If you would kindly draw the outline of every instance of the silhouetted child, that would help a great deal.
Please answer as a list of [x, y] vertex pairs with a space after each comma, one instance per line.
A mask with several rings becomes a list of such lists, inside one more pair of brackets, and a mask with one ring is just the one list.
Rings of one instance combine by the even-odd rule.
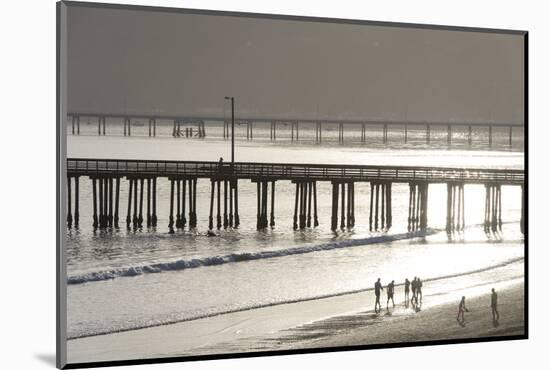
[[499, 319], [499, 314], [497, 308], [498, 303], [498, 299], [497, 294], [494, 288], [492, 288], [491, 301], [491, 307], [492, 311], [493, 321], [498, 321]]
[[462, 322], [462, 323], [465, 321], [464, 316], [464, 312], [469, 312], [465, 305], [465, 296], [463, 296], [459, 304], [458, 310], [457, 321]]
[[[375, 312], [378, 313], [380, 309], [381, 311], [380, 296], [381, 290], [383, 290], [383, 288], [379, 277], [376, 283], [375, 281], [375, 283], [374, 287], [376, 299], [375, 304]], [[377, 308], [378, 306], [378, 310]]]

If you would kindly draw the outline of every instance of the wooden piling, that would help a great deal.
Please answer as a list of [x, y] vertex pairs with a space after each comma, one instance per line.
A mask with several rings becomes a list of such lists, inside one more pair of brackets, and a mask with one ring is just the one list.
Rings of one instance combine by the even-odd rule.
[[234, 179], [234, 200], [235, 204], [234, 206], [235, 218], [234, 227], [236, 227], [236, 228], [240, 225], [240, 221], [238, 209], [238, 179]]
[[147, 228], [150, 228], [151, 226], [151, 179], [149, 178], [147, 178], [147, 209], [146, 222]]
[[98, 228], [98, 224], [97, 207], [97, 189], [96, 178], [92, 178], [93, 196], [93, 227], [94, 231]]
[[108, 222], [108, 227], [111, 228], [113, 227], [113, 179], [111, 176], [108, 180], [109, 188], [109, 193]]
[[170, 199], [170, 206], [169, 223], [168, 228], [169, 226], [169, 231], [170, 233], [174, 233], [174, 228], [173, 230], [174, 223], [174, 219], [173, 215], [174, 211], [174, 191], [175, 183], [174, 185], [175, 180], [174, 179], [170, 179], [171, 186]]
[[130, 230], [131, 218], [131, 213], [132, 195], [133, 185], [133, 181], [132, 179], [128, 179], [129, 185], [128, 197], [127, 208], [127, 215], [126, 219], [127, 229]]
[[295, 196], [294, 214], [293, 219], [293, 229], [296, 230], [298, 226], [297, 221], [298, 204], [299, 198], [299, 183], [297, 182], [294, 184], [296, 185]]
[[313, 191], [314, 209], [314, 227], [317, 227], [319, 224], [318, 220], [317, 205], [317, 194], [316, 187], [316, 183], [315, 181], [312, 183], [313, 187]]
[[345, 198], [346, 192], [345, 187], [345, 183], [341, 183], [341, 215], [340, 228], [343, 229], [345, 228], [345, 220], [346, 216], [345, 213]]
[[180, 179], [175, 179], [176, 185], [176, 218], [175, 223], [176, 229], [180, 229], [181, 227], [181, 211], [180, 207], [181, 203], [181, 197], [180, 199], [181, 193], [181, 189], [180, 185], [181, 181]]
[[68, 198], [67, 207], [67, 216], [66, 220], [67, 222], [67, 226], [70, 230], [72, 227], [72, 216], [71, 211], [72, 207], [71, 200], [72, 195], [71, 186], [71, 177], [67, 176], [67, 194]]
[[74, 225], [77, 230], [79, 227], [79, 176], [74, 176], [75, 182], [75, 197], [74, 204], [75, 202], [74, 221]]
[[119, 229], [119, 210], [120, 190], [120, 178], [116, 176], [115, 183], [115, 198], [114, 219], [114, 225], [115, 229]]
[[103, 221], [104, 223], [103, 217], [104, 213], [103, 212], [103, 179], [99, 177], [98, 181], [98, 185], [99, 185], [98, 191], [99, 197], [98, 196], [99, 208], [99, 218], [98, 223], [99, 229], [103, 229]]
[[157, 225], [157, 220], [156, 203], [156, 199], [157, 179], [155, 176], [152, 180], [153, 184], [152, 204], [152, 219], [151, 221], [152, 227], [156, 227]]
[[209, 209], [209, 230], [212, 230], [213, 228], [213, 215], [214, 203], [215, 185], [215, 181], [214, 179], [210, 179], [211, 185], [210, 208]]
[[336, 231], [338, 223], [338, 215], [339, 187], [339, 183], [335, 182], [332, 182], [332, 191], [333, 189], [332, 204], [331, 225], [331, 229], [332, 231]]
[[275, 225], [275, 216], [274, 212], [275, 206], [275, 181], [272, 181], [271, 184], [271, 203], [270, 222], [270, 227], [272, 227], [272, 229]]
[[133, 226], [134, 230], [137, 229], [138, 223], [138, 218], [137, 214], [138, 210], [138, 184], [137, 179], [133, 179], [132, 181], [134, 181], [134, 202], [133, 209], [134, 207], [133, 216], [132, 222], [133, 220]]
[[217, 212], [216, 221], [217, 219], [216, 226], [219, 231], [220, 230], [222, 225], [221, 212], [221, 181], [219, 180], [217, 180]]
[[224, 229], [227, 229], [229, 223], [228, 216], [228, 186], [227, 180], [223, 180], [224, 188], [223, 196], [224, 196], [223, 202], [224, 206], [223, 215], [223, 225]]

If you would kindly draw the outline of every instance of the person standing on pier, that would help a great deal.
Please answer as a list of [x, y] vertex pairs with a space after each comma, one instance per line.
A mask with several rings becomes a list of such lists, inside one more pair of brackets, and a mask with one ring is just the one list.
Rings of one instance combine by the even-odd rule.
[[395, 309], [394, 297], [393, 299], [394, 293], [394, 288], [395, 284], [393, 279], [392, 282], [387, 285], [387, 311], [389, 308], [389, 301], [391, 298], [393, 306]]
[[456, 320], [460, 322], [461, 323], [465, 323], [464, 312], [469, 312], [465, 305], [465, 296], [463, 296], [459, 304], [458, 310], [458, 314]]
[[383, 288], [379, 277], [376, 283], [375, 281], [374, 287], [376, 299], [375, 302], [375, 312], [377, 313], [381, 310], [380, 297], [381, 290], [383, 290]]
[[410, 286], [411, 284], [407, 277], [405, 280], [404, 286], [405, 294], [405, 304], [408, 305], [409, 300], [409, 296]]
[[493, 320], [495, 322], [499, 320], [499, 313], [497, 309], [498, 301], [498, 297], [496, 292], [494, 288], [492, 288], [491, 301], [491, 305]]

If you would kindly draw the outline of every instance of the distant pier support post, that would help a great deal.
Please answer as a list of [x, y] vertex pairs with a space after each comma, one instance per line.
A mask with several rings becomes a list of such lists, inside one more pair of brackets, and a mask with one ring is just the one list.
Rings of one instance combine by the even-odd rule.
[[492, 147], [492, 139], [493, 141], [492, 134], [492, 125], [489, 125], [489, 135], [488, 133], [489, 139], [489, 146]]
[[486, 232], [490, 231], [495, 232], [501, 230], [502, 223], [501, 216], [501, 184], [486, 184], [485, 218], [484, 227]]
[[80, 135], [80, 116], [77, 116], [76, 123], [77, 121], [77, 135]]
[[72, 117], [71, 115], [72, 123], [72, 135], [75, 135], [75, 122], [76, 120], [74, 114]]
[[509, 128], [509, 146], [512, 146], [512, 137], [513, 129], [511, 125]]
[[461, 231], [464, 227], [464, 183], [447, 183], [447, 207], [446, 228], [447, 232]]
[[404, 126], [404, 138], [406, 144], [408, 140], [408, 126], [406, 123]]
[[428, 193], [428, 183], [420, 182], [409, 183], [410, 194], [409, 197], [408, 232], [413, 232], [419, 230], [425, 230], [427, 227], [427, 215]]
[[431, 129], [429, 124], [427, 125], [426, 126], [426, 143], [430, 143], [430, 134], [431, 136], [430, 129]]
[[102, 121], [101, 117], [98, 117], [98, 136], [102, 135], [101, 134], [101, 127]]
[[107, 135], [106, 134], [106, 117], [102, 117], [102, 122], [103, 132], [103, 136]]
[[468, 145], [471, 145], [472, 143], [472, 127], [470, 124], [468, 127]]
[[450, 145], [452, 142], [452, 126], [449, 124], [447, 128], [447, 143]]
[[388, 126], [389, 125], [385, 124], [383, 126], [383, 143], [386, 144], [387, 144], [388, 140]]

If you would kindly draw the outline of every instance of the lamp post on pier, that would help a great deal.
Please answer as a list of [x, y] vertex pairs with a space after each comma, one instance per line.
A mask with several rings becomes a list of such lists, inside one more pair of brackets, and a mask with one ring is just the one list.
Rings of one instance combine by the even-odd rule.
[[230, 97], [226, 96], [225, 99], [227, 100], [231, 100], [231, 166], [233, 169], [234, 165], [234, 139], [235, 139], [234, 134], [234, 97]]

